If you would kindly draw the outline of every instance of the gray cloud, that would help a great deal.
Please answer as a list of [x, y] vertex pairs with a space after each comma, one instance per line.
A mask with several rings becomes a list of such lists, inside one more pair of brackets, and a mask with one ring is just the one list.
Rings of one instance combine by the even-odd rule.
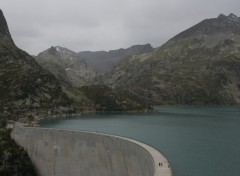
[[31, 54], [36, 54], [48, 48], [52, 45], [59, 45], [64, 46], [75, 51], [92, 50], [106, 50], [129, 47], [130, 45], [139, 44], [150, 43], [155, 47], [159, 46], [175, 35], [206, 18], [212, 18], [221, 13], [228, 14], [232, 12], [238, 16], [240, 4], [239, 0], [170, 0], [81, 0], [43, 0], [39, 1], [35, 0], [0, 0], [1, 7], [7, 19], [10, 31], [15, 42], [18, 46]]

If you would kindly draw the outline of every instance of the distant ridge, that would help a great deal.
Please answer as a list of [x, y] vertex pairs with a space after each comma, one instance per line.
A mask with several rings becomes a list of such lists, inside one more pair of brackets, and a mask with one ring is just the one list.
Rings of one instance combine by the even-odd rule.
[[[109, 72], [123, 60], [131, 56], [151, 52], [153, 51], [153, 47], [149, 44], [144, 44], [146, 45], [134, 45], [128, 48], [124, 49], [123, 48], [115, 50], [103, 51], [87, 51], [75, 52], [71, 50], [64, 47], [58, 46], [52, 47], [52, 49], [56, 49], [52, 52], [58, 52], [61, 56], [78, 58], [83, 61], [90, 67], [96, 70], [97, 72], [102, 73]], [[44, 61], [44, 56], [45, 55], [41, 54], [45, 52], [41, 52], [37, 57], [38, 61], [40, 54], [42, 58]]]
[[132, 56], [133, 55], [137, 55], [153, 51], [153, 47], [149, 44], [144, 44], [146, 45], [134, 45], [128, 48], [124, 49], [123, 48], [115, 50], [105, 51], [94, 51], [96, 52], [88, 51], [83, 51], [78, 53], [78, 57], [79, 56], [85, 60], [87, 64], [88, 64], [94, 68], [99, 72], [109, 72], [123, 60], [128, 57]]

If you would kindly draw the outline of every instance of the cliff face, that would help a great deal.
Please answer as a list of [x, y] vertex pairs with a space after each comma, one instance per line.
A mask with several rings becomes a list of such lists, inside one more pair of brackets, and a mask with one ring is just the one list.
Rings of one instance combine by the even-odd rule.
[[130, 94], [140, 97], [143, 99], [153, 101], [158, 104], [217, 104], [240, 103], [240, 25], [239, 18], [232, 14], [228, 16], [221, 15], [217, 18], [207, 19], [175, 36], [162, 46], [151, 53], [135, 56], [125, 60], [109, 74], [102, 78], [105, 84], [115, 87], [120, 87], [129, 91]]
[[16, 47], [10, 35], [6, 21], [3, 15], [2, 11], [0, 11], [0, 109], [23, 110], [26, 108], [39, 107], [44, 108], [48, 108], [60, 105], [65, 105], [68, 101], [61, 89], [60, 85], [54, 76], [47, 71], [41, 68], [30, 55]]

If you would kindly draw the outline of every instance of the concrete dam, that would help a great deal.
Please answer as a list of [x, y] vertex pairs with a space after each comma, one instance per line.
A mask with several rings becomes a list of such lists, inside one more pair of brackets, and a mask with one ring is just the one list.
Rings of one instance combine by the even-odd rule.
[[91, 132], [76, 131], [52, 129], [36, 128], [15, 126], [11, 134], [13, 139], [26, 150], [38, 170], [40, 176], [46, 176], [171, 176], [172, 172], [167, 159], [162, 154], [152, 147], [143, 143], [130, 139], [117, 136]]

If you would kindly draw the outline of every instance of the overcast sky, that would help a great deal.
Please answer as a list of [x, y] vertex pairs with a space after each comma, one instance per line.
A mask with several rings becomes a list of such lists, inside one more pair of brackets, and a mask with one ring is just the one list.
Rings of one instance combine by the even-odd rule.
[[201, 21], [206, 18], [212, 18], [216, 17], [221, 13], [228, 14], [232, 12], [239, 16], [240, 0], [0, 0], [0, 6], [6, 18], [13, 38], [17, 46], [31, 54], [36, 54], [52, 46], [58, 45], [69, 48], [74, 51], [82, 51], [89, 50], [93, 51], [100, 50], [108, 50], [122, 48], [126, 48], [132, 45], [149, 43], [156, 47], [160, 46], [172, 37], [182, 31]]

